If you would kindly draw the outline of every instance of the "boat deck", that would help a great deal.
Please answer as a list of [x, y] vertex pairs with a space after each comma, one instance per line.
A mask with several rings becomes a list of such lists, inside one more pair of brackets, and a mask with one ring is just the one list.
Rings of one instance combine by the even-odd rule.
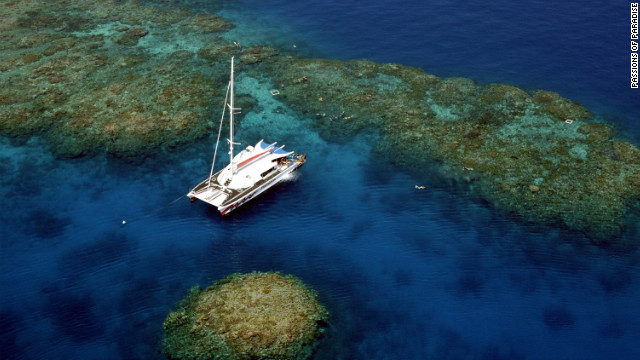
[[279, 175], [286, 171], [292, 164], [288, 164], [290, 165], [279, 167], [270, 173], [265, 177], [259, 180], [249, 187], [238, 191], [231, 191], [228, 200], [223, 203], [222, 206], [226, 206], [232, 204], [246, 196], [250, 194], [255, 190], [266, 184], [270, 181], [274, 179]]
[[[239, 201], [242, 201], [249, 197], [257, 190], [275, 180], [280, 175], [286, 172], [292, 167], [296, 169], [307, 161], [305, 158], [298, 156], [291, 159], [288, 159], [284, 165], [279, 165], [268, 173], [264, 177], [257, 181], [251, 186], [241, 189], [233, 189], [222, 185], [217, 182], [218, 177], [222, 170], [214, 175], [210, 178], [203, 181], [191, 190], [188, 195], [193, 200], [196, 198], [219, 208], [224, 208], [234, 204]], [[210, 181], [213, 182], [210, 186]]]

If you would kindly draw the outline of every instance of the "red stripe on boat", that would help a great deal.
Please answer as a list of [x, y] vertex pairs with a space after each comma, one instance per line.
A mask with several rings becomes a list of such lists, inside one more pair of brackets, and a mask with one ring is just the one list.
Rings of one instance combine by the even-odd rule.
[[271, 149], [269, 149], [264, 152], [260, 154], [254, 156], [238, 164], [238, 168], [242, 167], [243, 166], [249, 162], [269, 152], [270, 152]]

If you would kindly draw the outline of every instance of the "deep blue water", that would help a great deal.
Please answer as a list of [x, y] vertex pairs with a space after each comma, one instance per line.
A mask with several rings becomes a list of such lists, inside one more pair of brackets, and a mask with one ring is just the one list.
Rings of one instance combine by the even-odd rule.
[[[0, 141], [1, 240], [0, 257], [0, 357], [10, 359], [161, 359], [158, 346], [163, 318], [194, 283], [205, 285], [233, 272], [277, 270], [296, 275], [317, 290], [332, 314], [331, 327], [315, 359], [639, 359], [637, 337], [640, 332], [640, 252], [635, 248], [594, 248], [581, 234], [523, 224], [469, 200], [465, 193], [445, 188], [414, 189], [419, 181], [380, 162], [370, 154], [365, 135], [343, 146], [325, 142], [290, 112], [276, 112], [277, 98], [263, 97], [270, 85], [240, 77], [236, 91], [252, 93], [264, 108], [264, 113], [246, 113], [238, 137], [252, 143], [263, 136], [308, 154], [309, 160], [296, 177], [225, 218], [203, 204], [183, 199], [159, 211], [207, 174], [212, 148], [211, 139], [134, 165], [102, 157], [69, 161], [54, 160], [37, 138], [22, 146]], [[529, 2], [525, 5], [500, 0], [491, 4], [411, 1], [243, 1], [224, 4], [224, 14], [238, 22], [233, 34], [244, 44], [266, 42], [293, 47], [302, 54], [343, 59], [360, 58], [418, 66], [438, 76], [465, 76], [482, 83], [503, 82], [527, 88], [552, 90], [582, 103], [632, 136], [640, 134], [638, 112], [640, 90], [628, 89], [628, 3], [604, 4]], [[637, 243], [640, 235], [634, 227], [618, 240]], [[206, 1], [182, 2], [206, 10]]]

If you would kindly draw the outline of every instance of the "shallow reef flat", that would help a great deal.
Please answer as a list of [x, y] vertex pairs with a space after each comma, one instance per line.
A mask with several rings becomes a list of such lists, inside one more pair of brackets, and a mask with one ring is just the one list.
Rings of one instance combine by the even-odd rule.
[[473, 196], [499, 209], [514, 214], [521, 220], [559, 226], [583, 232], [596, 242], [607, 242], [614, 239], [625, 227], [628, 210], [636, 204], [640, 196], [640, 150], [629, 142], [616, 138], [616, 130], [599, 119], [581, 105], [552, 92], [539, 90], [528, 92], [512, 86], [501, 84], [478, 85], [470, 79], [458, 78], [441, 79], [417, 69], [394, 64], [379, 64], [367, 61], [342, 61], [290, 59], [274, 63], [275, 84], [279, 84], [282, 99], [303, 115], [316, 117], [318, 130], [325, 138], [344, 142], [362, 129], [375, 129], [381, 134], [375, 148], [379, 156], [418, 176], [437, 174], [441, 181], [463, 186]]
[[[547, 90], [528, 91], [504, 84], [480, 85], [466, 78], [440, 78], [418, 69], [395, 64], [380, 64], [364, 60], [344, 61], [302, 58], [267, 46], [238, 47], [224, 35], [234, 25], [219, 16], [164, 6], [156, 6], [130, 1], [26, 1], [4, 3], [0, 8], [0, 79], [6, 86], [0, 88], [0, 134], [20, 138], [41, 135], [47, 138], [55, 155], [69, 157], [102, 152], [124, 157], [140, 157], [162, 148], [184, 145], [211, 132], [216, 125], [210, 117], [222, 102], [228, 75], [228, 60], [233, 54], [239, 59], [236, 71], [241, 75], [270, 80], [279, 91], [278, 99], [299, 113], [301, 117], [315, 119], [315, 129], [327, 140], [344, 143], [363, 130], [380, 134], [374, 148], [378, 156], [419, 177], [438, 180], [462, 187], [473, 197], [526, 222], [541, 223], [583, 232], [597, 242], [609, 242], [623, 231], [640, 196], [640, 150], [619, 135], [613, 127], [581, 105]], [[246, 112], [256, 100], [241, 95], [237, 102]]]
[[[138, 2], [102, 1], [17, 1], [0, 5], [0, 78], [5, 86], [0, 89], [0, 133], [15, 137], [43, 135], [50, 141], [52, 151], [59, 156], [72, 157], [104, 151], [117, 156], [134, 157], [146, 154], [161, 146], [173, 146], [191, 141], [208, 133], [211, 125], [208, 118], [211, 99], [223, 96], [229, 50], [234, 49], [233, 45], [221, 39], [218, 34], [233, 27], [229, 22], [214, 15], [192, 13], [185, 10], [142, 5]], [[190, 43], [184, 43], [184, 34], [189, 34]], [[223, 67], [218, 67], [218, 60], [226, 62]]]
[[163, 349], [170, 359], [278, 359], [286, 360], [305, 359], [310, 357], [328, 322], [329, 312], [317, 301], [317, 295], [296, 277], [273, 272], [256, 272], [245, 274], [231, 274], [203, 290], [197, 286], [191, 289], [187, 297], [178, 304], [175, 311], [170, 313], [164, 321], [165, 337], [163, 341]]

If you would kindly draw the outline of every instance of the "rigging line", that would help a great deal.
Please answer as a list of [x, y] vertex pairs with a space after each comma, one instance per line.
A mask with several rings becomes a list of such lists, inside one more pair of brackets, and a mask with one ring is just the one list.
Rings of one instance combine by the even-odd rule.
[[122, 221], [122, 225], [126, 225], [128, 223], [142, 219], [150, 216], [168, 207], [181, 199], [186, 196], [188, 194], [184, 194], [179, 197], [163, 206], [148, 213], [144, 215], [142, 215], [133, 219], [128, 222], [124, 220]]
[[231, 84], [228, 85], [225, 97], [225, 101], [224, 102], [225, 106], [223, 106], [223, 111], [220, 122], [218, 135], [216, 143], [216, 145], [212, 162], [212, 165], [209, 178], [209, 188], [211, 185], [211, 177], [212, 177], [215, 164], [215, 161], [217, 153], [218, 146], [221, 134], [222, 126], [226, 110], [226, 106], [228, 98], [230, 87]]

